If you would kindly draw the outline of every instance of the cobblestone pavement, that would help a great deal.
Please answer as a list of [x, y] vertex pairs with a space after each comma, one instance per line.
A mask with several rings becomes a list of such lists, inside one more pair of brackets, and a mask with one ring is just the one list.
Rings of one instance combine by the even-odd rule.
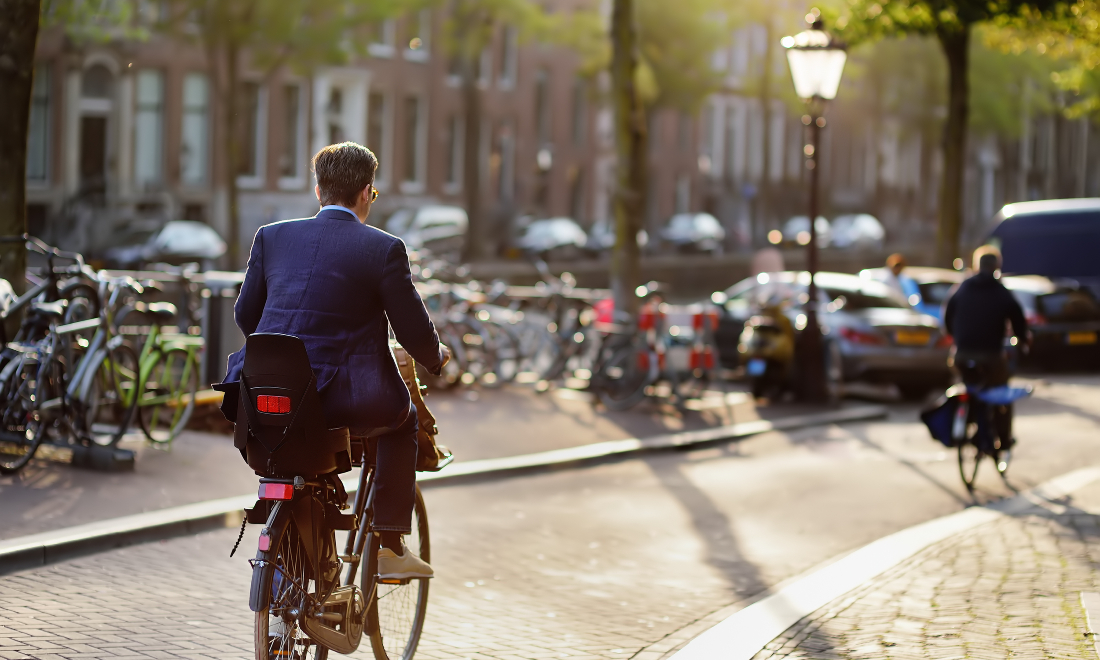
[[935, 545], [868, 584], [799, 621], [757, 655], [755, 660], [802, 659], [896, 659], [1097, 658], [1097, 650], [1085, 635], [1087, 628], [1079, 593], [1100, 590], [1100, 543], [1100, 516], [1058, 506], [1056, 513], [1039, 508], [1028, 514], [1004, 518]]

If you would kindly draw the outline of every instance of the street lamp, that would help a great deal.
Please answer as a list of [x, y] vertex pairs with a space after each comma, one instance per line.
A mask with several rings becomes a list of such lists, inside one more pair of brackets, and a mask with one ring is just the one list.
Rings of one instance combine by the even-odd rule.
[[800, 339], [805, 370], [802, 378], [804, 399], [817, 402], [827, 399], [824, 366], [823, 341], [817, 315], [817, 290], [815, 280], [818, 263], [816, 220], [819, 214], [817, 151], [819, 132], [825, 126], [824, 111], [825, 102], [835, 98], [847, 57], [846, 46], [833, 40], [825, 31], [819, 11], [815, 8], [805, 18], [811, 28], [793, 36], [784, 37], [780, 43], [786, 50], [788, 62], [797, 95], [806, 101], [807, 111], [802, 120], [809, 128], [809, 140], [804, 149], [806, 167], [810, 172], [808, 267], [809, 275], [808, 298], [806, 305], [806, 324]]

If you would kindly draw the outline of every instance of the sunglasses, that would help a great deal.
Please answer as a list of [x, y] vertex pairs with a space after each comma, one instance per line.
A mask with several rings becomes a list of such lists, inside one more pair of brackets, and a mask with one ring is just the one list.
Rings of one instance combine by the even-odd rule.
[[376, 201], [379, 195], [379, 192], [377, 188], [372, 185], [371, 188], [371, 200], [372, 202]]

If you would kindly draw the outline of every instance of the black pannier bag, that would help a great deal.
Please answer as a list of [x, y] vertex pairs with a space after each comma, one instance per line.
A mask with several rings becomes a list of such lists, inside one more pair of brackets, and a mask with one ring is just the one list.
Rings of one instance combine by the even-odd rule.
[[[261, 476], [275, 478], [306, 477], [350, 471], [352, 464], [349, 432], [346, 427], [330, 429], [326, 425], [314, 376], [304, 344], [297, 336], [270, 333], [257, 333], [247, 337], [245, 358], [235, 409], [223, 401], [222, 411], [228, 416], [235, 412], [234, 443], [251, 468]], [[232, 395], [233, 384], [219, 386], [228, 400]]]

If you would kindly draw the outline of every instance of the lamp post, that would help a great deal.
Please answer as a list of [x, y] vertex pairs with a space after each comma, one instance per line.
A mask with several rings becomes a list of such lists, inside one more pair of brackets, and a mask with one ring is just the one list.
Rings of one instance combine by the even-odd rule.
[[807, 111], [802, 120], [809, 129], [809, 139], [804, 148], [805, 163], [810, 175], [809, 210], [810, 238], [807, 257], [809, 275], [808, 298], [805, 308], [806, 324], [800, 338], [803, 367], [803, 398], [818, 403], [827, 399], [822, 336], [817, 314], [817, 289], [815, 281], [818, 264], [816, 220], [819, 214], [817, 149], [820, 129], [825, 126], [824, 112], [825, 102], [835, 98], [847, 57], [846, 46], [833, 40], [825, 31], [819, 11], [815, 8], [806, 17], [809, 29], [793, 36], [786, 36], [780, 41], [785, 50], [797, 95], [806, 101]]

